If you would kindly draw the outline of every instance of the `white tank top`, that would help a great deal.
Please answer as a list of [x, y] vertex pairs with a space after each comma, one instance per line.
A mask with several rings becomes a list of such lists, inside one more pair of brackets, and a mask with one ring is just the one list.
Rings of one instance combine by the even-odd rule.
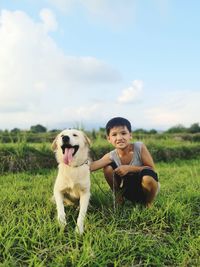
[[[133, 157], [129, 164], [130, 165], [138, 166], [142, 166], [143, 165], [141, 157], [141, 154], [142, 142], [136, 142], [134, 143], [133, 144]], [[122, 164], [116, 149], [110, 152], [110, 159], [114, 162], [115, 162], [117, 166], [123, 165]]]

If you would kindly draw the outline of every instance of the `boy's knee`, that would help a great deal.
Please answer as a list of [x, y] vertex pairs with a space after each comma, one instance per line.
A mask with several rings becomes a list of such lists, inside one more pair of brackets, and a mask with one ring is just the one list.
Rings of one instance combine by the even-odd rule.
[[155, 181], [153, 177], [149, 176], [143, 176], [142, 180], [142, 184], [143, 192], [145, 193], [146, 199], [146, 205], [147, 207], [151, 207], [153, 201], [157, 194], [159, 190], [159, 183], [156, 181]]
[[112, 167], [108, 165], [109, 166], [107, 166], [103, 168], [104, 176], [107, 177], [112, 177], [113, 173], [113, 168]]
[[145, 176], [147, 175], [143, 176], [142, 181], [142, 186], [143, 188], [149, 190], [153, 190], [151, 189], [157, 190], [158, 184], [154, 179], [153, 177], [149, 176]]

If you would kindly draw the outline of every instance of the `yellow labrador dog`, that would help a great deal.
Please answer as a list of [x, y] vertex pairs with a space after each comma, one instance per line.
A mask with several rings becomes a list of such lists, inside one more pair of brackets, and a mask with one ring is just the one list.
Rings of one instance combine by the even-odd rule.
[[66, 225], [65, 212], [64, 208], [64, 204], [70, 205], [79, 202], [80, 208], [76, 228], [76, 232], [82, 234], [84, 230], [84, 220], [87, 210], [89, 202], [90, 196], [90, 182], [89, 159], [89, 149], [90, 141], [86, 135], [82, 131], [74, 129], [66, 129], [61, 132], [52, 143], [52, 147], [56, 155], [56, 158], [59, 165], [58, 168], [58, 174], [55, 182], [54, 189], [54, 198], [56, 203], [57, 209], [58, 220], [61, 225]]

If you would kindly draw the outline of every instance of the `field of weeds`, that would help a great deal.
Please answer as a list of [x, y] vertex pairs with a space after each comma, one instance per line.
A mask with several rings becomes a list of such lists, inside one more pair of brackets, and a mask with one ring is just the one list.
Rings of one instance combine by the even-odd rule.
[[26, 171], [13, 173], [9, 172], [0, 174], [0, 266], [4, 267], [31, 266], [44, 267], [93, 266], [106, 267], [117, 266], [121, 267], [140, 266], [200, 266], [200, 204], [200, 159], [180, 160], [172, 162], [161, 162], [156, 164], [161, 184], [161, 191], [154, 204], [153, 208], [146, 209], [138, 205], [134, 206], [128, 201], [124, 206], [114, 209], [112, 195], [104, 179], [101, 171], [95, 172], [91, 174], [92, 188], [92, 193], [89, 207], [85, 223], [85, 232], [83, 236], [76, 235], [74, 229], [78, 211], [73, 207], [67, 208], [67, 226], [64, 230], [60, 229], [56, 219], [56, 207], [51, 201], [53, 186], [57, 172], [56, 168], [48, 169], [39, 169], [35, 171]]

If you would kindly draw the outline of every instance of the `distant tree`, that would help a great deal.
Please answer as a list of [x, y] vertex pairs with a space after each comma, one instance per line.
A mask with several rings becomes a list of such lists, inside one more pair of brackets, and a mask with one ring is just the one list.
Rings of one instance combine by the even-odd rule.
[[102, 127], [100, 127], [98, 131], [98, 134], [103, 136], [104, 135], [105, 137], [106, 133], [106, 128]]
[[199, 123], [195, 123], [193, 124], [188, 128], [188, 132], [191, 133], [199, 133], [200, 132], [200, 128]]
[[43, 126], [39, 124], [35, 125], [30, 127], [30, 131], [34, 133], [38, 133], [47, 132], [47, 131], [46, 127]]
[[97, 134], [95, 130], [96, 129], [93, 129], [91, 135], [91, 136], [94, 141], [97, 137]]
[[165, 132], [169, 133], [182, 133], [187, 132], [187, 128], [186, 128], [181, 124], [177, 124], [179, 125], [176, 125], [170, 128]]
[[106, 129], [102, 127], [100, 127], [96, 134], [99, 138], [103, 138], [104, 140], [106, 137]]
[[140, 128], [133, 131], [135, 133], [144, 134], [148, 133], [147, 130]]
[[148, 132], [151, 134], [156, 134], [157, 132], [157, 130], [153, 129], [152, 129]]
[[55, 132], [60, 132], [62, 130], [57, 129], [53, 129], [48, 132], [54, 133]]
[[11, 133], [19, 133], [21, 130], [18, 128], [13, 128], [11, 131]]

